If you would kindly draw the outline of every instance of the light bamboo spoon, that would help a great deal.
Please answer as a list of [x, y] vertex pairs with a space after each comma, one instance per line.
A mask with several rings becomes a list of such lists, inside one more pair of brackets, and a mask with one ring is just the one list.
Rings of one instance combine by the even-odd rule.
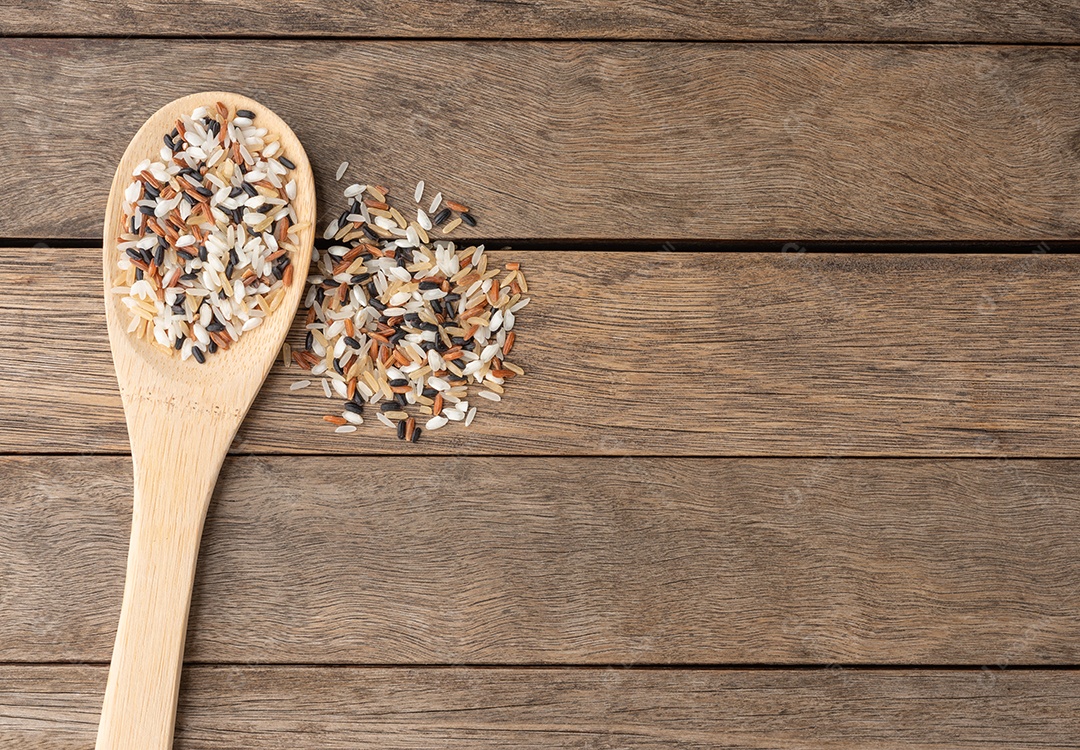
[[[126, 417], [134, 465], [134, 506], [124, 596], [96, 745], [97, 750], [167, 750], [171, 748], [190, 600], [200, 539], [209, 502], [222, 462], [242, 421], [281, 348], [303, 291], [312, 248], [315, 217], [315, 197], [311, 168], [299, 140], [278, 116], [252, 99], [229, 93], [207, 92], [176, 99], [151, 116], [133, 138], [118, 166], [112, 185], [104, 227], [104, 267], [106, 313], [110, 343]], [[146, 157], [155, 158], [176, 119], [202, 105], [212, 108], [218, 100], [231, 108], [255, 111], [257, 124], [280, 136], [283, 152], [297, 167], [290, 175], [297, 183], [296, 209], [301, 241], [292, 263], [295, 270], [283, 303], [260, 326], [244, 333], [230, 349], [207, 356], [205, 365], [171, 356], [160, 345], [127, 332], [131, 314], [110, 290], [116, 284], [117, 238], [123, 218], [123, 198], [135, 166]]]

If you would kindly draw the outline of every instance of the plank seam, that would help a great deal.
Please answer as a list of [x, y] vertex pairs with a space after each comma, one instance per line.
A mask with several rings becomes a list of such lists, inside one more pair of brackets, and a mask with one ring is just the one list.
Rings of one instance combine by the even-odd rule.
[[570, 36], [565, 37], [413, 36], [401, 35], [397, 36], [265, 34], [199, 34], [195, 37], [183, 34], [112, 34], [42, 33], [2, 34], [3, 39], [63, 40], [114, 41], [140, 40], [193, 41], [290, 41], [316, 43], [359, 42], [381, 43], [394, 42], [427, 43], [494, 43], [533, 44], [573, 43], [596, 44], [638, 44], [643, 43], [673, 45], [695, 44], [702, 45], [751, 45], [774, 46], [788, 45], [811, 46], [919, 46], [1055, 48], [1070, 49], [1080, 47], [1080, 42], [1058, 42], [1038, 41], [929, 39], [907, 40], [901, 37], [885, 39], [862, 38], [835, 40], [824, 38], [771, 39], [739, 38], [649, 37], [604, 37]]
[[[1002, 666], [994, 664], [957, 664], [805, 663], [719, 663], [633, 664], [609, 663], [588, 664], [574, 663], [387, 663], [358, 663], [278, 662], [222, 661], [218, 662], [184, 661], [184, 668], [247, 668], [258, 669], [279, 668], [325, 670], [329, 669], [350, 670], [458, 670], [462, 669], [483, 670], [530, 670], [541, 671], [570, 670], [581, 671], [614, 670], [633, 672], [710, 671], [748, 671], [761, 672], [794, 671], [804, 672], [837, 670], [871, 672], [916, 671], [921, 672], [978, 672], [988, 670], [995, 672], [1061, 672], [1080, 671], [1080, 663], [1027, 664]], [[35, 662], [0, 661], [0, 668], [57, 668], [81, 666], [107, 668], [110, 662], [93, 660]]]
[[[758, 253], [804, 252], [811, 254], [841, 254], [908, 253], [945, 255], [968, 254], [1024, 255], [1035, 253], [1071, 255], [1080, 253], [1080, 240], [1026, 241], [961, 240], [953, 241], [839, 240], [807, 240], [799, 238], [751, 241], [716, 238], [704, 238], [663, 242], [659, 239], [629, 239], [625, 240], [491, 237], [474, 238], [492, 248], [510, 246], [516, 251], [577, 252], [705, 252]], [[83, 249], [101, 244], [93, 238], [0, 238], [0, 249], [20, 249], [30, 247], [43, 247], [51, 249]], [[333, 243], [317, 239], [315, 247], [322, 251]]]
[[[633, 459], [759, 461], [956, 461], [1019, 461], [1040, 462], [1057, 461], [1066, 462], [1080, 460], [1080, 455], [1029, 456], [948, 454], [944, 455], [917, 455], [823, 454], [819, 455], [733, 454], [571, 454], [539, 453], [414, 453], [244, 452], [227, 454], [230, 459], [245, 458], [287, 458], [342, 459], [358, 456], [375, 459], [398, 458], [517, 459], [589, 460], [595, 459], [616, 460]], [[73, 451], [0, 451], [0, 458], [46, 458], [50, 457], [129, 458], [130, 452], [110, 451]]]

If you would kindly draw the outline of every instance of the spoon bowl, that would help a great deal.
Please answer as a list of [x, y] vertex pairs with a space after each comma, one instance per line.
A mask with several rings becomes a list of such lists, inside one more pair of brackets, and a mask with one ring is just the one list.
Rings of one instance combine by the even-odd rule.
[[[96, 745], [97, 750], [166, 750], [171, 747], [190, 599], [203, 523], [220, 468], [237, 431], [279, 353], [303, 292], [314, 239], [315, 197], [312, 170], [300, 142], [282, 119], [253, 99], [226, 92], [202, 92], [174, 100], [153, 114], [135, 135], [121, 159], [112, 184], [104, 226], [103, 249], [106, 316], [110, 343], [131, 444], [134, 473], [133, 518], [123, 601]], [[291, 261], [294, 271], [279, 306], [259, 326], [243, 333], [229, 348], [207, 356], [204, 364], [174, 356], [150, 337], [140, 338], [127, 330], [131, 314], [112, 290], [117, 275], [118, 241], [124, 219], [124, 194], [135, 168], [145, 157], [155, 158], [175, 120], [201, 106], [213, 107], [216, 102], [256, 113], [256, 124], [279, 136], [283, 154], [296, 166], [289, 176], [297, 182], [296, 198], [291, 201], [297, 216], [300, 241]]]

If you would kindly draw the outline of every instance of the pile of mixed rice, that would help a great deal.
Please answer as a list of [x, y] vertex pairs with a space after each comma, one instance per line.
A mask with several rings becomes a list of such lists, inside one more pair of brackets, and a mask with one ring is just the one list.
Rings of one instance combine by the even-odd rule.
[[[343, 412], [322, 417], [341, 433], [355, 432], [368, 407], [382, 424], [395, 430], [400, 439], [417, 442], [423, 429], [435, 430], [454, 420], [469, 426], [478, 412], [468, 393], [471, 386], [477, 398], [499, 402], [506, 381], [525, 373], [507, 359], [515, 344], [515, 315], [529, 303], [527, 282], [517, 262], [490, 269], [483, 245], [457, 246], [453, 241], [431, 237], [436, 230], [446, 236], [461, 224], [477, 225], [467, 206], [436, 195], [426, 211], [421, 206], [425, 183], [419, 182], [414, 193], [415, 219], [410, 220], [390, 202], [389, 190], [380, 186], [353, 184], [343, 192], [350, 206], [326, 227], [323, 238], [332, 242], [328, 249], [315, 252], [306, 297], [305, 340], [302, 349], [286, 346], [282, 356], [322, 379], [323, 395], [344, 399]], [[292, 391], [310, 387], [312, 380], [302, 380], [292, 384]], [[344, 163], [338, 173], [339, 180], [347, 167]]]
[[220, 102], [212, 107], [200, 107], [177, 120], [172, 131], [163, 135], [163, 145], [156, 160], [146, 159], [133, 170], [134, 180], [125, 192], [123, 231], [118, 239], [120, 273], [114, 290], [133, 314], [128, 330], [143, 338], [149, 333], [162, 346], [203, 364], [206, 355], [228, 347], [279, 307], [294, 272], [290, 259], [299, 242], [300, 227], [292, 203], [296, 196], [296, 183], [286, 176], [295, 166], [282, 151], [278, 136], [255, 124], [255, 114], [247, 110], [231, 110]]

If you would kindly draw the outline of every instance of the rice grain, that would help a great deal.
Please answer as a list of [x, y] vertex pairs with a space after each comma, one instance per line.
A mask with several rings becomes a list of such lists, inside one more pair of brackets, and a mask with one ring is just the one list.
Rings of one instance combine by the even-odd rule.
[[[163, 134], [161, 151], [138, 164], [124, 193], [123, 220], [117, 239], [117, 287], [132, 316], [129, 331], [199, 364], [263, 322], [264, 316], [275, 310], [294, 275], [291, 260], [300, 238], [292, 201], [296, 198], [295, 180], [285, 178], [296, 166], [283, 154], [277, 135], [255, 126], [256, 114], [242, 109], [229, 119], [229, 109], [219, 103], [180, 116], [171, 132]], [[280, 353], [286, 366], [294, 354], [287, 344]]]
[[[524, 371], [506, 361], [516, 338], [512, 308], [528, 300], [517, 289], [524, 279], [519, 263], [512, 268], [490, 267], [484, 244], [458, 246], [449, 239], [432, 239], [427, 230], [444, 222], [444, 232], [453, 232], [468, 210], [448, 220], [451, 211], [468, 207], [448, 200], [444, 209], [441, 193], [434, 197], [431, 210], [440, 213], [434, 219], [420, 206], [412, 223], [392, 204], [386, 187], [355, 184], [344, 191], [351, 205], [329, 222], [324, 235], [331, 239], [329, 248], [315, 252], [304, 303], [306, 311], [303, 347], [292, 350], [292, 360], [321, 379], [324, 396], [343, 399], [344, 412], [332, 422], [336, 427], [363, 425], [362, 408], [375, 408], [376, 419], [403, 440], [414, 442], [423, 434], [417, 418], [425, 418], [424, 429], [437, 430], [452, 422], [468, 427], [476, 418], [477, 406], [469, 404], [471, 391], [487, 401], [500, 401], [510, 379]], [[417, 204], [423, 199], [424, 183], [420, 180], [412, 196]]]

